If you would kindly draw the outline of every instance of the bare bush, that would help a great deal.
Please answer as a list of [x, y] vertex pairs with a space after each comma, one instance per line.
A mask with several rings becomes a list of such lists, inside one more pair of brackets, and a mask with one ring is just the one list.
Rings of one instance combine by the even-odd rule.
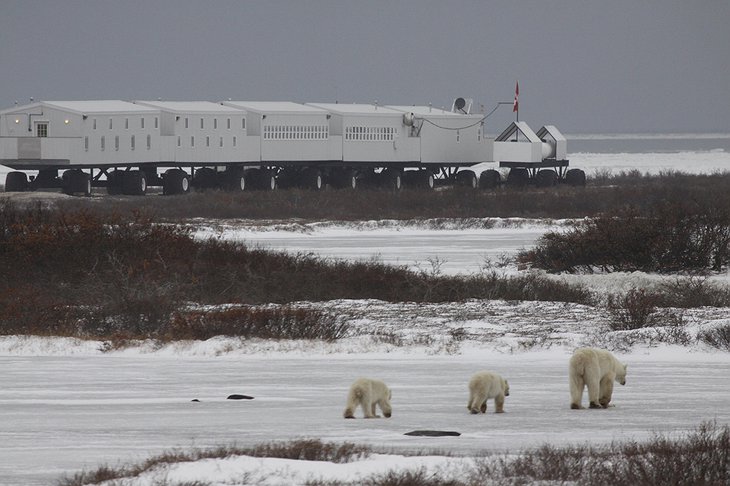
[[704, 330], [698, 333], [698, 339], [702, 342], [716, 348], [727, 351], [730, 351], [730, 324], [725, 325], [710, 329]]
[[161, 334], [165, 340], [188, 339], [205, 340], [218, 335], [268, 339], [321, 339], [327, 341], [335, 341], [346, 336], [349, 330], [349, 324], [334, 315], [315, 310], [286, 306], [282, 307], [248, 307], [220, 310], [176, 312]]
[[642, 328], [651, 324], [651, 317], [656, 312], [658, 303], [660, 299], [658, 295], [643, 289], [632, 289], [622, 296], [609, 295], [606, 306], [612, 317], [612, 319], [609, 325], [612, 330], [630, 330]]

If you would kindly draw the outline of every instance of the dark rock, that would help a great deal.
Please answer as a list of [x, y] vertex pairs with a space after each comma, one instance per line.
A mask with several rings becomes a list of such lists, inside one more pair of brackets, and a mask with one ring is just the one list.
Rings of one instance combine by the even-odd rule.
[[191, 402], [200, 402], [200, 400], [196, 398], [197, 399], [192, 399]]
[[227, 397], [227, 399], [232, 400], [250, 400], [254, 399], [254, 397], [246, 395], [238, 394], [232, 394]]
[[453, 436], [458, 436], [462, 435], [459, 432], [451, 431], [425, 430], [417, 430], [405, 433], [404, 435], [409, 436], [423, 436], [432, 437]]

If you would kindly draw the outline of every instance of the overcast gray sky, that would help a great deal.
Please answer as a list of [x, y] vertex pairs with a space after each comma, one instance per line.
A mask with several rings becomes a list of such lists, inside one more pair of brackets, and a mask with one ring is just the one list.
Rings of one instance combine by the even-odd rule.
[[[520, 117], [536, 128], [550, 122], [568, 133], [625, 132], [730, 132], [730, 0], [536, 0], [532, 1], [300, 0], [237, 1], [229, 0], [0, 0], [0, 110], [29, 100], [126, 99], [207, 100], [288, 100], [300, 102], [374, 102], [385, 104], [428, 104], [450, 107], [453, 97], [471, 97], [488, 111], [499, 101], [512, 101], [516, 79], [520, 84]], [[511, 107], [504, 106], [488, 122], [489, 132], [496, 132], [512, 119]]]

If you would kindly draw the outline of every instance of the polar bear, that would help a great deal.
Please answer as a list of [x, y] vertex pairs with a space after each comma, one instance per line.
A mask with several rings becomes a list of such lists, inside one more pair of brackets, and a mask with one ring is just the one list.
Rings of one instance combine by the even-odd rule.
[[383, 414], [386, 418], [390, 418], [392, 413], [390, 401], [392, 395], [391, 391], [384, 382], [376, 379], [364, 378], [358, 378], [351, 386], [348, 394], [347, 405], [344, 411], [344, 418], [355, 418], [354, 413], [358, 405], [362, 407], [365, 418], [380, 418], [376, 413], [376, 405], [379, 406]]
[[482, 371], [474, 374], [470, 380], [468, 385], [470, 394], [467, 408], [473, 414], [486, 413], [487, 407], [487, 400], [494, 399], [495, 407], [495, 413], [504, 413], [503, 409], [505, 397], [509, 395], [509, 383], [499, 375], [488, 371]]
[[579, 348], [573, 354], [569, 363], [569, 380], [571, 399], [571, 409], [582, 409], [581, 403], [584, 387], [588, 387], [589, 408], [607, 408], [611, 400], [614, 380], [624, 386], [626, 379], [627, 366], [619, 361], [608, 350], [593, 348]]

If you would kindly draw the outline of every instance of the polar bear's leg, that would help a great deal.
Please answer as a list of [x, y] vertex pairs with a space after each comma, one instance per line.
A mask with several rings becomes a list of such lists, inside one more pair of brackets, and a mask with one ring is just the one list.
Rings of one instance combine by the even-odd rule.
[[361, 399], [361, 391], [354, 387], [349, 390], [347, 404], [343, 414], [345, 419], [355, 419], [354, 413], [356, 409], [360, 403]]
[[581, 404], [583, 392], [585, 386], [585, 382], [582, 376], [576, 372], [571, 368], [569, 375], [569, 382], [571, 398], [571, 409], [580, 409], [582, 408]]
[[499, 394], [499, 395], [495, 397], [495, 403], [496, 413], [504, 413], [504, 409], [503, 409], [505, 397], [504, 394]]
[[388, 400], [384, 399], [382, 399], [378, 401], [378, 405], [380, 408], [385, 418], [390, 418], [392, 414], [392, 409], [390, 404]]
[[485, 413], [486, 411], [487, 391], [484, 386], [480, 386], [475, 389], [474, 394], [474, 398], [472, 404], [471, 413], [476, 414], [480, 412]]
[[589, 408], [602, 408], [598, 401], [600, 393], [600, 370], [597, 364], [586, 367], [586, 371], [584, 375], [584, 379], [588, 388]]
[[611, 400], [614, 380], [610, 375], [602, 377], [600, 384], [600, 388], [599, 403], [603, 408], [607, 408]]

